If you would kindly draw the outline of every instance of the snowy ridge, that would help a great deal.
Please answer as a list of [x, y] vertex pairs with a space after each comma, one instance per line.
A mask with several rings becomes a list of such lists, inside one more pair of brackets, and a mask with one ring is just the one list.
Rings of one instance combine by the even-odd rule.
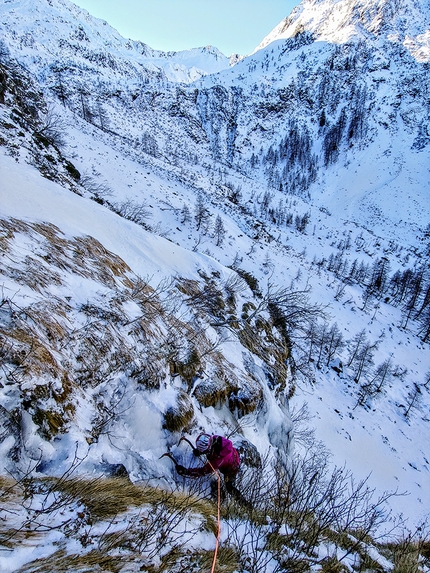
[[397, 2], [390, 0], [377, 0], [348, 1], [330, 0], [304, 0], [299, 6], [264, 38], [255, 51], [262, 49], [274, 41], [291, 38], [305, 31], [312, 34], [315, 40], [320, 40], [337, 43], [344, 43], [349, 41], [377, 37], [395, 42], [402, 43], [418, 61], [427, 62], [430, 58], [429, 17], [429, 5], [427, 0], [420, 0], [416, 2], [411, 0], [404, 0]]
[[211, 46], [178, 52], [164, 52], [153, 49], [142, 42], [125, 39], [105, 21], [94, 17], [68, 0], [37, 1], [25, 0], [14, 0], [10, 2], [3, 1], [0, 5], [0, 14], [7, 16], [8, 22], [2, 31], [4, 38], [19, 38], [21, 55], [31, 65], [33, 49], [37, 51], [38, 57], [47, 63], [61, 50], [64, 59], [73, 61], [89, 67], [98, 62], [104, 69], [108, 68], [120, 76], [125, 75], [141, 76], [142, 74], [157, 72], [170, 81], [188, 83], [204, 75], [217, 72], [230, 66], [229, 59], [215, 48]]

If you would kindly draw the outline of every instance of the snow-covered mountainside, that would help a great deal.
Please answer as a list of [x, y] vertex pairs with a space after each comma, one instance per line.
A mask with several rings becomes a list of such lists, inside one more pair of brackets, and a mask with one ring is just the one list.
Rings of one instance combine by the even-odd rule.
[[[430, 501], [430, 412], [430, 191], [429, 2], [422, 0], [304, 0], [251, 54], [233, 64], [214, 47], [165, 54], [121, 37], [116, 31], [67, 0], [0, 0], [0, 285], [0, 449], [3, 514], [0, 535], [9, 552], [0, 554], [0, 569], [6, 571], [84, 570], [88, 563], [67, 563], [62, 559], [98, 552], [120, 560], [109, 570], [134, 571], [143, 565], [158, 571], [179, 571], [180, 561], [207, 567], [199, 549], [214, 545], [198, 486], [178, 476], [163, 453], [169, 451], [183, 463], [196, 463], [180, 436], [196, 437], [202, 430], [229, 435], [244, 458], [239, 482], [255, 511], [241, 521], [236, 506], [223, 513], [223, 548], [235, 564], [225, 571], [340, 571], [341, 564], [349, 571], [430, 570], [425, 526], [414, 539], [415, 569], [388, 544], [380, 545], [370, 535], [387, 531], [402, 518], [411, 532], [427, 518]], [[167, 516], [163, 550], [151, 536], [138, 543], [160, 509], [124, 512], [123, 530], [113, 513], [103, 513], [88, 493], [107, 474], [121, 480], [128, 497], [124, 507], [142, 505], [142, 487], [187, 493], [192, 515], [178, 508], [178, 495], [161, 502]], [[385, 499], [392, 517], [382, 519], [381, 507], [368, 496], [373, 488], [377, 501], [386, 491], [398, 493]], [[68, 483], [77, 476], [95, 479], [70, 492]], [[181, 514], [181, 544], [171, 516]], [[19, 545], [28, 529], [29, 542]]]
[[37, 53], [37, 66], [41, 75], [46, 77], [53, 64], [71, 65], [83, 69], [89, 74], [96, 70], [100, 73], [99, 82], [106, 75], [120, 82], [123, 77], [142, 81], [146, 76], [154, 76], [161, 80], [187, 83], [209, 73], [214, 73], [229, 67], [229, 59], [216, 48], [211, 46], [178, 52], [164, 52], [152, 49], [144, 43], [125, 39], [105, 21], [93, 17], [85, 10], [66, 0], [53, 0], [49, 2], [34, 2], [30, 0], [21, 0], [11, 2], [3, 1], [0, 9], [3, 19], [2, 37], [7, 41], [18, 42], [21, 61], [30, 67]]
[[276, 40], [291, 38], [305, 30], [313, 35], [314, 39], [342, 44], [351, 40], [369, 39], [386, 40], [402, 44], [408, 49], [415, 59], [424, 62], [428, 62], [430, 58], [429, 7], [429, 0], [364, 0], [360, 1], [318, 0], [304, 0], [300, 5], [296, 7], [290, 16], [282, 21], [262, 42], [256, 50], [266, 47], [270, 43]]

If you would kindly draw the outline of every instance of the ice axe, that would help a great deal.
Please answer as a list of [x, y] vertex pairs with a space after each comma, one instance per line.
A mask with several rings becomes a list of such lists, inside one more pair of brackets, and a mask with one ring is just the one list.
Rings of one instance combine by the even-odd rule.
[[191, 441], [187, 438], [184, 436], [182, 436], [179, 441], [178, 444], [179, 445], [182, 441], [186, 441], [191, 447], [194, 451], [195, 447]]
[[178, 463], [170, 452], [165, 452], [167, 453], [162, 454], [159, 459], [163, 458], [164, 457], [168, 457], [174, 462], [175, 466], [179, 465]]
[[165, 452], [167, 453], [162, 454], [159, 459], [164, 458], [162, 457], [167, 457], [171, 459], [175, 465], [175, 468], [177, 472], [181, 475], [183, 475], [183, 470], [185, 470], [185, 468], [178, 463], [174, 457], [170, 452]]

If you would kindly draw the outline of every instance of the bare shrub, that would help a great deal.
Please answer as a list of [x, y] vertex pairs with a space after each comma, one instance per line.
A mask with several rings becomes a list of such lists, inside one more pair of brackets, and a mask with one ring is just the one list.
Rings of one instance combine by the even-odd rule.
[[[241, 566], [252, 573], [291, 571], [308, 571], [310, 567], [317, 565], [328, 567], [328, 558], [337, 567], [349, 554], [357, 552], [387, 518], [385, 503], [394, 493], [385, 493], [375, 498], [375, 491], [368, 486], [366, 479], [356, 483], [350, 472], [344, 468], [330, 468], [327, 453], [319, 447], [314, 447], [304, 456], [297, 456], [288, 462], [279, 456], [273, 465], [266, 456], [260, 469], [247, 468], [240, 477], [237, 486], [249, 502], [249, 507], [244, 511], [232, 500], [225, 510], [229, 528], [229, 539], [238, 552]], [[336, 532], [348, 532], [350, 544], [342, 552], [336, 549], [332, 555], [324, 558], [318, 556], [318, 547], [332, 538]]]
[[80, 183], [85, 189], [87, 191], [93, 195], [98, 198], [104, 198], [108, 197], [112, 195], [112, 190], [107, 183], [98, 181], [92, 177], [85, 173], [81, 174]]
[[144, 228], [148, 228], [147, 222], [151, 217], [152, 215], [145, 201], [141, 203], [137, 203], [131, 200], [132, 199], [128, 199], [123, 202], [114, 205], [115, 212], [126, 219], [138, 224], [144, 227]]
[[48, 107], [47, 113], [43, 117], [37, 131], [38, 136], [41, 136], [58, 149], [62, 149], [65, 145], [64, 135], [67, 127], [65, 122], [61, 115], [55, 112], [54, 108]]

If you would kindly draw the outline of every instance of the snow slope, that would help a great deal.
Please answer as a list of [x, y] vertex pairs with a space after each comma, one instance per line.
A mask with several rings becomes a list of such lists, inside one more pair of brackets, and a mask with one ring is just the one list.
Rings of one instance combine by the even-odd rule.
[[33, 169], [23, 169], [22, 165], [9, 158], [2, 157], [2, 184], [1, 211], [3, 216], [19, 218], [25, 220], [48, 221], [59, 227], [64, 232], [69, 235], [73, 234], [92, 235], [109, 250], [117, 253], [130, 267], [143, 276], [152, 276], [155, 283], [163, 279], [179, 273], [194, 277], [198, 268], [206, 269], [213, 264], [203, 255], [191, 252], [145, 231], [107, 210], [103, 209], [95, 202], [84, 198], [77, 199], [75, 195], [48, 181], [41, 179], [39, 172]]
[[[55, 225], [65, 240], [75, 237], [93, 237], [116, 256], [120, 256], [132, 273], [145, 278], [156, 288], [165, 281], [178, 276], [197, 281], [204, 275], [215, 275], [222, 281], [231, 275], [232, 271], [206, 255], [183, 248], [172, 242], [148, 232], [90, 200], [81, 197], [44, 178], [33, 168], [1, 154], [0, 169], [2, 176], [0, 217], [34, 224]], [[140, 481], [145, 478], [161, 481], [172, 480], [169, 460], [158, 461], [159, 456], [178, 440], [177, 434], [170, 435], [162, 427], [162, 415], [170, 405], [174, 405], [180, 382], [174, 377], [168, 376], [158, 392], [146, 392], [129, 378], [122, 403], [126, 415], [119, 414], [113, 431], [92, 444], [86, 440], [94, 415], [91, 403], [94, 391], [89, 388], [79, 391], [76, 396], [76, 414], [66, 433], [57, 437], [53, 444], [41, 438], [29, 414], [24, 413], [23, 441], [25, 446], [24, 466], [38, 460], [38, 468], [53, 475], [59, 475], [68, 468], [76, 454], [75, 443], [79, 455], [86, 459], [80, 471], [99, 472], [104, 464], [124, 464], [132, 479]], [[7, 269], [2, 284], [3, 300], [12, 300], [17, 308], [40, 304], [52, 297], [56, 300], [65, 299], [75, 308], [109, 299], [111, 290], [98, 281], [96, 276], [87, 278], [64, 271], [57, 283], [40, 292], [16, 283]], [[261, 417], [261, 426], [252, 418], [246, 425], [244, 432], [263, 452], [278, 441], [286, 446], [282, 432], [287, 430], [290, 424], [287, 409], [270, 399], [270, 417]], [[236, 422], [226, 407], [216, 409], [209, 407], [195, 410], [195, 427], [215, 432], [231, 430]], [[24, 233], [18, 241], [19, 250], [13, 256], [18, 269], [31, 257], [40, 256], [47, 246], [32, 244]], [[227, 338], [222, 343], [224, 356], [237, 367], [243, 362], [244, 347]], [[127, 377], [122, 373], [108, 377], [103, 394], [106, 401], [126, 384]], [[1, 385], [2, 407], [11, 410], [16, 406], [18, 397], [8, 384]], [[7, 466], [10, 466], [10, 450], [14, 445], [11, 437], [2, 443], [2, 455]], [[136, 304], [128, 303], [123, 309], [132, 323], [140, 314]], [[255, 363], [254, 374], [266, 385], [262, 368]], [[36, 384], [44, 384], [42, 375]], [[214, 336], [210, 328], [207, 336]]]

